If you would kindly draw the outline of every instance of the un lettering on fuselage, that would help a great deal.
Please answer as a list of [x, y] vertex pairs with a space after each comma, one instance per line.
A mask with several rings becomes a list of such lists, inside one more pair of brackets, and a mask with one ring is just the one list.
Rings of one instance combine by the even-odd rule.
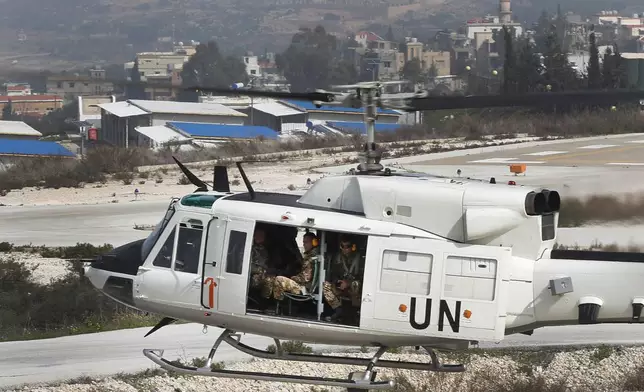
[[[412, 297], [410, 302], [409, 321], [410, 326], [417, 330], [424, 330], [428, 328], [431, 323], [432, 303], [432, 298], [419, 298]], [[440, 300], [438, 322], [438, 331], [441, 332], [445, 330], [445, 321], [447, 321], [453, 333], [459, 333], [460, 329], [460, 323], [461, 301], [455, 301], [454, 313], [452, 312], [446, 300]], [[418, 301], [425, 299], [425, 310], [424, 314], [417, 314], [418, 305]]]

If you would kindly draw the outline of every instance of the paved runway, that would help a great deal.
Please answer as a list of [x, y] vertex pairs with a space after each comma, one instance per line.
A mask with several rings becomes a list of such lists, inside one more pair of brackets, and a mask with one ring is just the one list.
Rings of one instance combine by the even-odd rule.
[[67, 246], [74, 245], [78, 242], [87, 242], [99, 245], [109, 242], [115, 246], [146, 237], [150, 231], [134, 230], [134, 224], [155, 224], [161, 220], [169, 202], [165, 201], [138, 201], [128, 203], [93, 205], [76, 205], [1, 207], [0, 212], [0, 242], [5, 241], [20, 245], [36, 245]]
[[[438, 175], [457, 177], [457, 170], [461, 170], [461, 176], [487, 180], [494, 177], [498, 183], [512, 181], [518, 184], [542, 186], [559, 191], [562, 196], [585, 196], [598, 193], [611, 193], [644, 192], [644, 163], [644, 133], [642, 134], [616, 135], [600, 137], [534, 142], [456, 151], [418, 156], [384, 160], [383, 163], [401, 169]], [[511, 173], [509, 167], [513, 163], [526, 163], [526, 173], [517, 175]]]
[[573, 139], [563, 142], [534, 144], [523, 146], [519, 145], [514, 149], [510, 150], [489, 152], [478, 154], [439, 159], [423, 162], [415, 162], [419, 165], [427, 164], [436, 165], [494, 164], [507, 165], [514, 163], [524, 163], [528, 165], [567, 166], [644, 166], [644, 134], [624, 136], [620, 137], [578, 141]]
[[[147, 338], [142, 338], [149, 328], [132, 329], [42, 340], [0, 343], [0, 389], [27, 383], [51, 382], [84, 376], [95, 376], [115, 374], [119, 372], [131, 373], [157, 366], [142, 354], [143, 348], [165, 349], [164, 357], [171, 359], [181, 358], [185, 360], [207, 356], [211, 346], [222, 330], [210, 327], [206, 335], [202, 334], [202, 326], [197, 324], [184, 324], [164, 327]], [[644, 344], [644, 325], [585, 325], [539, 329], [531, 336], [513, 335], [498, 344], [492, 343], [481, 343], [479, 348], [523, 346], [567, 345], [604, 344]], [[215, 357], [215, 361], [236, 361], [252, 358], [223, 343]], [[254, 335], [243, 335], [241, 342], [262, 349], [273, 343], [271, 339]], [[329, 351], [333, 346], [313, 345], [314, 349]]]

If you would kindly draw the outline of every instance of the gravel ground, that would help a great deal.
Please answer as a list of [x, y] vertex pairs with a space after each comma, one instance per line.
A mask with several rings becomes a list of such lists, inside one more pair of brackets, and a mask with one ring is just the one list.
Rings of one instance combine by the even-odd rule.
[[47, 285], [65, 276], [68, 271], [68, 261], [56, 258], [44, 258], [37, 254], [18, 252], [12, 252], [10, 253], [0, 253], [0, 260], [5, 260], [11, 258], [17, 262], [22, 263], [32, 270], [32, 278], [33, 282], [42, 285]]
[[[633, 383], [644, 364], [644, 347], [599, 347], [556, 352], [544, 350], [530, 352], [517, 350], [504, 354], [477, 353], [469, 355], [467, 372], [458, 374], [380, 369], [378, 379], [396, 379], [398, 383], [397, 391], [421, 391], [444, 392], [467, 391], [519, 391], [523, 392], [542, 391], [632, 391], [644, 389], [640, 382]], [[146, 391], [155, 392], [274, 391], [344, 391], [340, 388], [322, 388], [308, 385], [185, 376], [171, 377], [165, 374], [149, 377], [142, 375], [120, 376], [97, 380], [85, 379], [79, 382], [49, 386], [36, 386], [24, 387], [15, 391], [49, 392]], [[288, 363], [283, 361], [255, 359], [248, 362], [242, 362], [226, 365], [225, 369], [276, 373], [283, 372], [305, 375], [343, 378], [359, 367], [298, 363]], [[414, 361], [427, 361], [429, 356], [417, 354], [388, 354], [383, 359]], [[371, 354], [335, 354], [368, 357]]]

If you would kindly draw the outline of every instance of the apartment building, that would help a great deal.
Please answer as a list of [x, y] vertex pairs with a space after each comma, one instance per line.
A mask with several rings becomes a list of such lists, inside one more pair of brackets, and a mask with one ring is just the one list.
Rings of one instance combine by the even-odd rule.
[[6, 105], [11, 104], [12, 110], [15, 114], [20, 116], [41, 117], [55, 110], [63, 107], [64, 99], [62, 96], [49, 94], [45, 94], [41, 95], [33, 95], [11, 96], [5, 95], [0, 97], [0, 110], [3, 110]]
[[72, 74], [63, 74], [51, 76], [47, 78], [47, 94], [56, 95], [64, 97], [68, 99], [79, 96], [104, 95], [109, 95], [115, 92], [115, 87], [113, 83], [106, 80], [105, 70], [100, 68], [95, 68], [90, 70], [85, 74], [76, 73]]

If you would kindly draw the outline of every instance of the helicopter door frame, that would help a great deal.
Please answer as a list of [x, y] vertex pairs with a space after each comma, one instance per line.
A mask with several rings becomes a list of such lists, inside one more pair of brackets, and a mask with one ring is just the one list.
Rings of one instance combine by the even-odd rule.
[[201, 270], [202, 274], [201, 297], [201, 305], [203, 308], [215, 311], [219, 303], [218, 298], [219, 287], [221, 276], [222, 265], [224, 262], [223, 252], [226, 235], [226, 231], [227, 221], [225, 217], [217, 216], [213, 216], [208, 223], [206, 231], [206, 240], [205, 249], [202, 262], [203, 266]]
[[505, 313], [509, 281], [509, 269], [512, 259], [511, 248], [479, 245], [467, 245], [432, 239], [372, 236], [368, 238], [364, 278], [363, 299], [360, 318], [360, 329], [382, 332], [391, 332], [440, 338], [482, 340], [502, 340], [505, 333]]
[[[208, 241], [206, 255], [204, 261], [202, 293], [202, 306], [219, 312], [233, 314], [246, 314], [246, 302], [251, 250], [255, 224], [254, 220], [235, 217], [221, 217], [212, 220], [209, 225]], [[210, 229], [213, 222], [218, 222], [217, 230], [214, 236], [210, 234]]]

